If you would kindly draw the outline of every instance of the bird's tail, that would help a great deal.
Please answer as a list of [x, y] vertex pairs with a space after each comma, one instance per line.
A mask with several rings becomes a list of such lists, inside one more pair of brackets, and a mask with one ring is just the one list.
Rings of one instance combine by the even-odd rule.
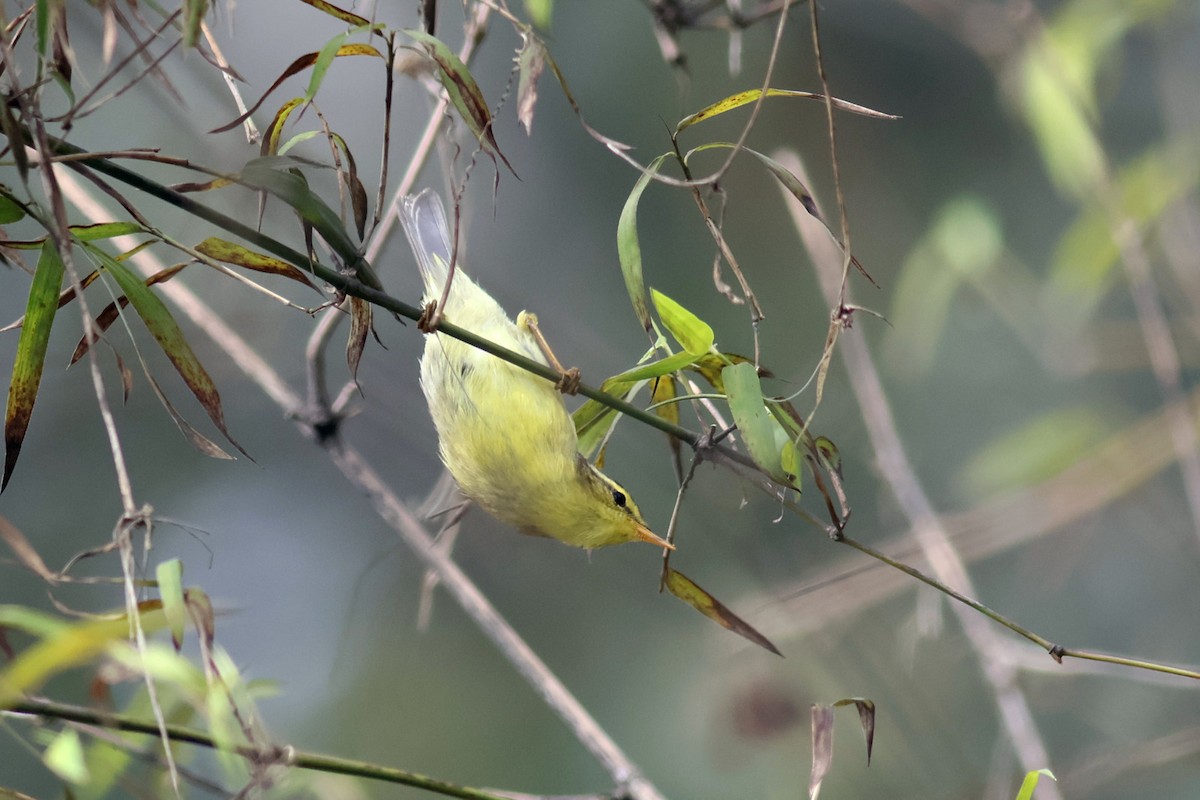
[[446, 218], [441, 198], [432, 190], [427, 188], [414, 195], [405, 196], [401, 206], [400, 218], [407, 237], [415, 256], [423, 281], [427, 299], [435, 299], [441, 296], [447, 279], [452, 247]]

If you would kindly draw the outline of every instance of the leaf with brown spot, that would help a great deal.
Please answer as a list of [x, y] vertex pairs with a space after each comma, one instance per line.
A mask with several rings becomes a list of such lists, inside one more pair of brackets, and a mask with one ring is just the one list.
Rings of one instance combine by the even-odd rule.
[[365, 26], [370, 24], [369, 20], [356, 14], [342, 9], [324, 0], [300, 0], [300, 1], [353, 26]]
[[[86, 354], [90, 347], [103, 333], [109, 329], [119, 316], [119, 309], [125, 308], [128, 304], [128, 298], [124, 295], [119, 295], [117, 300], [108, 304], [95, 318], [92, 331], [83, 335], [77, 345], [68, 366], [73, 365]], [[145, 280], [145, 285], [150, 286], [168, 280], [182, 270], [190, 262], [184, 262], [164, 269], [156, 273]], [[96, 276], [99, 272], [94, 272], [89, 278]]]
[[320, 292], [302, 271], [284, 261], [257, 252], [232, 242], [215, 237], [210, 237], [195, 246], [195, 250], [216, 260], [261, 273], [281, 276], [303, 284]]
[[843, 463], [838, 449], [835, 443], [825, 436], [819, 436], [814, 439], [813, 443], [820, 457], [825, 468], [839, 477], [843, 477]]
[[40, 384], [51, 330], [56, 312], [64, 274], [65, 266], [53, 242], [48, 240], [43, 246], [31, 285], [12, 372], [6, 412], [5, 429], [6, 458], [0, 492], [7, 486], [17, 461], [28, 427]]
[[84, 248], [110, 272], [144, 323], [186, 384], [205, 410], [212, 422], [235, 448], [249, 459], [248, 453], [233, 439], [225, 423], [219, 393], [211, 378], [198, 360], [177, 324], [159, 297], [127, 267], [99, 248], [82, 242]]
[[667, 572], [666, 585], [671, 593], [723, 627], [739, 635], [770, 652], [782, 657], [782, 654], [773, 643], [689, 578], [671, 567]]
[[833, 751], [833, 707], [826, 705], [813, 704], [811, 711], [812, 761], [808, 791], [810, 800], [817, 800], [822, 783], [831, 766]]
[[423, 45], [427, 54], [437, 67], [437, 74], [452, 104], [489, 155], [498, 156], [513, 174], [517, 175], [498, 145], [492, 129], [493, 121], [489, 106], [479, 86], [461, 59], [440, 40], [420, 30], [404, 29], [403, 33]]
[[265, 156], [274, 155], [278, 153], [280, 138], [287, 121], [296, 109], [305, 103], [305, 97], [295, 97], [286, 102], [279, 108], [264, 132], [260, 148], [260, 155]]
[[211, 180], [203, 182], [188, 182], [173, 184], [169, 185], [171, 189], [177, 192], [184, 193], [196, 193], [203, 192], [225, 187], [234, 183], [234, 181], [226, 177], [218, 177]]

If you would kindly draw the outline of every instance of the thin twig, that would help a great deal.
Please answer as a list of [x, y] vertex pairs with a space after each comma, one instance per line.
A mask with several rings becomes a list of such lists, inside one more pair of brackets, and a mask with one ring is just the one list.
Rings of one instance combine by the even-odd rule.
[[[981, 613], [1050, 649], [1054, 644], [1022, 628], [967, 596], [975, 594], [970, 577], [915, 473], [901, 441], [876, 367], [861, 335], [842, 337], [839, 351], [848, 373], [851, 388], [857, 399], [882, 476], [914, 530], [917, 540], [938, 581], [932, 580], [910, 566], [888, 559], [887, 563], [961, 601], [950, 605], [976, 652], [984, 675], [992, 687], [994, 698], [1009, 739], [1025, 772], [1043, 768], [1050, 764], [1049, 755], [1017, 679], [1017, 671], [1003, 659], [993, 656], [1000, 646]], [[814, 229], [816, 224], [790, 193], [783, 191], [784, 200], [814, 262], [826, 303], [841, 304], [845, 301], [839, 281], [833, 279], [833, 268], [843, 257], [833, 247], [828, 237]], [[780, 154], [778, 159], [804, 180], [803, 167], [793, 154]], [[842, 541], [881, 560], [887, 557], [851, 539]], [[1041, 791], [1051, 800], [1062, 798], [1056, 787], [1049, 783]]]

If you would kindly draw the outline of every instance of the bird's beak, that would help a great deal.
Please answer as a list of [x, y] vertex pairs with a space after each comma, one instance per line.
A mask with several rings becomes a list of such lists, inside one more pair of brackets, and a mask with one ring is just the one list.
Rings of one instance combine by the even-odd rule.
[[674, 545], [661, 538], [644, 526], [638, 525], [636, 529], [636, 539], [645, 542], [673, 551], [676, 549]]

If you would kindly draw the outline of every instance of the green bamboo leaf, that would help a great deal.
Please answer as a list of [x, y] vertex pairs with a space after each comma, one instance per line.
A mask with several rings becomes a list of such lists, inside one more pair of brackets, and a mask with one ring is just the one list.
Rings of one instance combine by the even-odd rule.
[[[589, 399], [574, 412], [573, 419], [579, 438], [577, 448], [580, 453], [589, 458], [594, 454], [621, 416], [615, 409]], [[639, 382], [626, 382], [611, 378], [601, 384], [601, 391], [624, 400], [629, 398], [631, 394], [640, 388]]]
[[665, 582], [668, 589], [673, 595], [690, 605], [702, 614], [722, 626], [770, 652], [782, 657], [782, 654], [773, 643], [754, 628], [735, 614], [727, 607], [689, 578], [676, 570], [669, 568]]
[[624, 204], [618, 223], [617, 234], [617, 246], [623, 277], [638, 321], [647, 332], [651, 331], [652, 323], [646, 298], [646, 289], [643, 274], [643, 266], [637, 227], [637, 211], [641, 196], [645, 189], [664, 161], [672, 153], [665, 153], [654, 159], [638, 179]]
[[51, 34], [62, 8], [64, 0], [37, 0], [36, 7], [36, 44], [39, 60], [44, 60], [48, 52]]
[[25, 211], [20, 205], [10, 198], [0, 194], [0, 224], [10, 224], [19, 221], [25, 217]]
[[208, 10], [208, 0], [183, 0], [183, 30], [182, 40], [183, 46], [190, 49], [195, 47], [199, 37], [201, 25]]
[[77, 731], [73, 728], [65, 728], [56, 735], [44, 752], [42, 759], [44, 764], [61, 779], [72, 784], [85, 784], [91, 779], [84, 755], [84, 750]]
[[709, 325], [671, 298], [655, 289], [651, 289], [651, 297], [660, 318], [668, 330], [686, 351], [696, 357], [709, 352], [712, 348], [715, 340], [713, 330]]
[[787, 484], [788, 480], [782, 468], [780, 447], [777, 443], [777, 432], [787, 438], [779, 424], [766, 409], [758, 375], [753, 365], [748, 363], [729, 365], [723, 369], [722, 374], [731, 412], [751, 457], [758, 466], [774, 479]]
[[[92, 241], [139, 233], [145, 230], [140, 224], [133, 222], [106, 222], [87, 225], [81, 225], [69, 226], [68, 230], [75, 236], [81, 240]], [[47, 241], [47, 237], [41, 237], [31, 240], [5, 240], [4, 247], [29, 250], [40, 248]]]
[[639, 366], [610, 378], [613, 382], [628, 383], [649, 379], [671, 374], [686, 367], [696, 360], [696, 355], [686, 352], [681, 352], [647, 364]]
[[1017, 800], [1032, 800], [1034, 791], [1042, 776], [1046, 776], [1053, 780], [1057, 781], [1057, 779], [1049, 769], [1041, 769], [1028, 772], [1024, 778], [1016, 799]]
[[446, 91], [451, 103], [488, 154], [499, 158], [515, 176], [515, 171], [501, 151], [494, 135], [490, 108], [480, 88], [466, 66], [456, 54], [439, 39], [423, 31], [414, 29], [404, 29], [402, 33], [423, 45], [426, 53], [436, 65], [439, 79]]
[[6, 412], [5, 429], [6, 458], [0, 492], [7, 486], [17, 461], [28, 427], [40, 384], [51, 330], [58, 305], [65, 267], [53, 241], [47, 241], [43, 246], [31, 285], [11, 378]]
[[525, 6], [526, 12], [535, 26], [541, 30], [546, 31], [550, 30], [553, 11], [554, 0], [525, 0]]
[[[21, 652], [0, 671], [0, 707], [6, 706], [28, 692], [35, 691], [54, 675], [89, 662], [113, 645], [128, 640], [130, 625], [129, 620], [123, 615], [112, 619], [93, 620], [64, 626]], [[141, 605], [140, 619], [143, 629], [148, 633], [162, 629], [167, 621], [159, 603], [152, 601]]]
[[56, 635], [66, 629], [70, 623], [54, 615], [24, 606], [12, 605], [0, 605], [0, 629], [9, 629], [22, 631], [39, 638], [46, 638]]
[[183, 566], [179, 559], [171, 559], [156, 565], [156, 577], [159, 594], [174, 647], [177, 651], [181, 650], [188, 615], [186, 607], [182, 582]]
[[292, 171], [281, 171], [280, 167], [288, 164], [301, 165], [305, 164], [290, 157], [273, 156], [254, 159], [247, 163], [240, 174], [239, 180], [249, 187], [266, 191], [282, 200], [292, 208], [305, 223], [315, 228], [340, 257], [354, 269], [359, 280], [373, 288], [382, 289], [382, 285], [374, 271], [361, 256], [336, 213], [318, 196], [310, 188], [302, 175]]
[[184, 381], [205, 410], [212, 422], [231, 444], [249, 458], [248, 454], [229, 433], [225, 423], [219, 393], [213, 381], [195, 355], [180, 329], [161, 299], [132, 271], [100, 248], [84, 243], [84, 247], [112, 275], [132, 306]]
[[[758, 100], [763, 94], [763, 89], [752, 89], [731, 95], [704, 108], [682, 119], [677, 125], [675, 131], [676, 137], [688, 127]], [[832, 97], [832, 104], [838, 109], [867, 116], [884, 119], [898, 119], [897, 116], [878, 111], [847, 101]], [[770, 88], [765, 91], [766, 97], [782, 97], [825, 101], [825, 96], [818, 93]]]

